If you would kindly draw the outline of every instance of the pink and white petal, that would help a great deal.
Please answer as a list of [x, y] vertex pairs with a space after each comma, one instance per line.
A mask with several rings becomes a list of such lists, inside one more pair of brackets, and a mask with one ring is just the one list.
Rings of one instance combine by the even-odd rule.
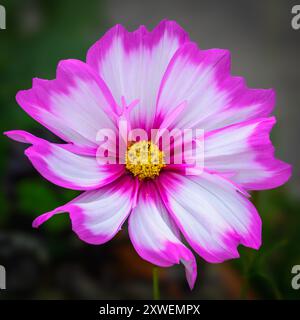
[[207, 133], [204, 142], [204, 146], [205, 168], [225, 174], [230, 174], [230, 179], [249, 190], [255, 190], [275, 188], [285, 183], [291, 177], [291, 166], [275, 158], [274, 151], [275, 151], [269, 136], [271, 130], [276, 121], [275, 117], [270, 117], [244, 122]]
[[[44, 141], [46, 140], [37, 137], [28, 132], [21, 130], [12, 130], [10, 131], [4, 132], [4, 134], [13, 140], [23, 143], [32, 144]], [[94, 158], [97, 154], [97, 148], [93, 147], [81, 147], [70, 143], [66, 144], [57, 144], [61, 147], [73, 153], [81, 155], [90, 156], [94, 156]]]
[[110, 89], [118, 104], [122, 106], [122, 96], [129, 103], [137, 99], [139, 100], [139, 104], [131, 111], [132, 128], [138, 128], [151, 129], [154, 118], [155, 104], [160, 83], [167, 66], [177, 49], [188, 40], [188, 36], [185, 32], [176, 22], [164, 20], [150, 32], [143, 26], [133, 32], [128, 32], [122, 25], [117, 25], [111, 29], [98, 41], [89, 49], [87, 56], [87, 63], [94, 68], [104, 80]]
[[230, 259], [239, 257], [237, 246], [240, 244], [257, 249], [261, 246], [261, 220], [254, 206], [242, 195], [237, 187], [219, 175], [205, 172], [198, 176], [186, 176], [176, 173], [169, 172], [160, 174], [158, 185], [162, 198], [168, 210], [189, 243], [198, 254], [207, 261], [213, 263], [218, 263]]
[[72, 229], [78, 236], [82, 240], [91, 244], [102, 244], [112, 239], [121, 228], [124, 222], [130, 213], [136, 201], [137, 185], [136, 180], [127, 175], [98, 190], [87, 191], [67, 204], [52, 211], [44, 214], [36, 218], [33, 223], [33, 227], [37, 228], [46, 221], [56, 214], [65, 212], [69, 212], [72, 225]]
[[155, 123], [157, 128], [174, 110], [174, 109], [184, 101], [187, 101], [187, 107], [183, 109], [181, 114], [172, 125], [172, 127], [179, 128], [195, 128], [207, 130], [211, 130], [235, 123], [259, 117], [268, 116], [272, 110], [274, 103], [274, 90], [252, 89], [247, 88], [243, 79], [239, 77], [234, 77], [230, 76], [230, 54], [228, 50], [217, 49], [201, 50], [193, 43], [186, 43], [175, 53], [167, 69], [162, 81], [159, 91], [157, 103], [157, 114]]
[[122, 175], [125, 171], [124, 165], [114, 165], [110, 164], [106, 165], [100, 165], [98, 164], [95, 156], [85, 156], [74, 153], [68, 150], [67, 145], [54, 144], [40, 138], [38, 138], [24, 131], [17, 130], [5, 132], [5, 134], [12, 139], [20, 142], [33, 144], [32, 146], [26, 149], [25, 153], [37, 171], [45, 178], [53, 183], [66, 188], [77, 190], [89, 190], [98, 188], [107, 184], [113, 181]]
[[115, 119], [115, 115], [116, 107], [115, 102], [109, 90], [102, 79], [85, 63], [78, 60], [65, 60], [60, 62], [58, 66], [56, 79], [52, 80], [33, 79], [33, 84], [31, 89], [18, 92], [16, 99], [20, 106], [32, 117], [67, 142], [71, 142], [79, 146], [95, 147], [97, 144], [96, 139], [97, 133], [101, 128], [116, 130]]
[[129, 226], [128, 224], [130, 238], [136, 250], [141, 257], [149, 262], [162, 267], [167, 267], [182, 262], [185, 267], [187, 280], [191, 289], [193, 288], [197, 275], [197, 270], [195, 258], [190, 250], [185, 246], [181, 242], [174, 232], [174, 227], [171, 223], [171, 219], [165, 207], [157, 193], [154, 183], [150, 182], [146, 182], [141, 188], [139, 192], [139, 198], [136, 206], [133, 210], [129, 218]]

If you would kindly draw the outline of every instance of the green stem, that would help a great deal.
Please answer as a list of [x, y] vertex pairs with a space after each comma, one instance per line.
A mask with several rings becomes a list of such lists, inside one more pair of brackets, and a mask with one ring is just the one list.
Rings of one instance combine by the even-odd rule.
[[160, 298], [159, 280], [159, 274], [158, 269], [157, 267], [153, 267], [153, 299], [155, 300], [159, 300]]

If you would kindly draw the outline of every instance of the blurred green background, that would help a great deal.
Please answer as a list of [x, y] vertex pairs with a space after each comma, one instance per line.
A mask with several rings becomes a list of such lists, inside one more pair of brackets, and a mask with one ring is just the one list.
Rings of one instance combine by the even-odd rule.
[[[297, 149], [299, 133], [299, 81], [300, 31], [293, 30], [290, 25], [292, 1], [253, 1], [247, 4], [236, 1], [169, 1], [105, 1], [8, 0], [0, 3], [7, 8], [7, 30], [0, 30], [0, 84], [1, 130], [22, 129], [53, 141], [55, 137], [21, 110], [14, 99], [17, 90], [29, 88], [33, 77], [54, 79], [57, 62], [62, 59], [75, 58], [84, 60], [87, 49], [101, 36], [106, 29], [116, 23], [122, 23], [132, 30], [141, 23], [152, 29], [163, 17], [177, 20], [203, 48], [218, 47], [231, 49], [233, 62], [233, 72], [246, 77], [251, 87], [275, 87], [278, 100], [276, 114], [278, 122], [272, 137], [280, 157], [294, 165], [294, 178], [285, 186], [278, 189], [253, 193], [253, 199], [263, 219], [263, 245], [259, 252], [240, 247], [241, 259], [213, 266], [198, 258], [199, 275], [194, 291], [188, 291], [182, 266], [160, 270], [161, 293], [163, 298], [201, 299], [300, 299], [300, 291], [291, 288], [292, 266], [300, 263], [300, 232], [299, 153]], [[10, 141], [4, 135], [0, 140], [0, 162], [2, 178], [0, 197], [0, 263], [7, 268], [7, 290], [0, 292], [0, 299], [16, 298], [57, 299], [80, 298], [84, 299], [133, 298], [151, 298], [151, 278], [152, 266], [139, 258], [133, 249], [128, 238], [126, 228], [112, 241], [102, 246], [92, 246], [79, 241], [72, 232], [67, 214], [55, 216], [38, 230], [33, 230], [30, 225], [35, 216], [59, 206], [73, 198], [77, 193], [54, 186], [36, 173], [23, 153], [26, 146]]]

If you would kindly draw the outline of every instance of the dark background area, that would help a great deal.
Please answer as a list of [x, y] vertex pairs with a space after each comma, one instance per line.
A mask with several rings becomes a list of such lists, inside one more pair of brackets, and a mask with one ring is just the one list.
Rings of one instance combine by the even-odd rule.
[[[179, 1], [129, 0], [125, 1], [25, 0], [1, 0], [7, 11], [7, 30], [0, 30], [0, 132], [15, 129], [27, 130], [37, 135], [55, 141], [53, 136], [21, 110], [14, 98], [18, 90], [29, 88], [33, 77], [54, 79], [57, 62], [62, 59], [75, 58], [84, 60], [88, 48], [111, 26], [119, 22], [131, 31], [143, 23], [151, 30], [162, 18], [174, 19], [184, 27], [201, 48], [228, 48], [232, 55], [232, 73], [246, 78], [250, 87], [265, 88], [274, 87], [277, 93], [276, 115], [278, 123], [273, 131], [272, 139], [276, 147], [277, 156], [293, 165], [294, 170], [292, 179], [283, 187], [253, 194], [253, 199], [263, 219], [263, 246], [257, 251], [240, 247], [241, 259], [215, 265], [198, 259], [198, 279], [194, 290], [190, 291], [185, 280], [183, 266], [159, 270], [162, 298], [215, 299], [300, 299], [300, 292], [291, 288], [292, 266], [300, 263], [300, 154], [299, 149], [300, 89], [300, 32], [291, 28], [291, 8], [297, 1], [276, 0], [240, 1], [236, 0], [222, 1], [209, 0]], [[15, 298], [42, 299], [67, 299], [152, 298], [152, 266], [140, 259], [133, 249], [128, 237], [126, 227], [110, 242], [101, 246], [93, 246], [81, 242], [71, 230], [68, 215], [56, 215], [38, 230], [31, 229], [31, 221], [38, 215], [63, 204], [78, 194], [53, 185], [42, 178], [33, 168], [23, 153], [25, 146], [1, 136], [0, 141], [1, 191], [0, 196], [0, 264], [5, 266], [7, 271], [7, 290], [0, 291], [0, 299]]]

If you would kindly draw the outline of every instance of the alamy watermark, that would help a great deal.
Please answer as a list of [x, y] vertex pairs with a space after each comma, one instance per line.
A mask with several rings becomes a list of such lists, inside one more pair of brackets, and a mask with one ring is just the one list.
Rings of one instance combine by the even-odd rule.
[[298, 290], [300, 289], [300, 265], [294, 265], [292, 268], [291, 273], [294, 275], [291, 282], [291, 285], [293, 289]]
[[292, 8], [291, 13], [294, 15], [291, 21], [291, 25], [294, 30], [296, 30], [300, 29], [300, 4], [298, 5], [294, 5]]
[[0, 290], [2, 290], [6, 289], [6, 271], [4, 266], [0, 265]]
[[4, 6], [0, 5], [0, 29], [4, 30], [5, 28], [6, 30], [6, 10]]
[[[118, 123], [118, 128], [117, 132], [109, 128], [99, 130], [97, 134], [96, 139], [98, 146], [96, 156], [97, 162], [101, 165], [112, 164], [143, 165], [159, 165], [161, 161], [165, 165], [184, 165], [186, 175], [190, 174], [195, 175], [195, 168], [197, 168], [197, 174], [201, 174], [204, 167], [204, 143], [205, 133], [203, 129], [183, 129], [173, 128], [171, 131], [165, 128], [146, 130], [139, 128], [131, 129], [130, 124], [127, 120], [121, 119]], [[143, 143], [138, 142], [147, 142], [147, 144]]]

